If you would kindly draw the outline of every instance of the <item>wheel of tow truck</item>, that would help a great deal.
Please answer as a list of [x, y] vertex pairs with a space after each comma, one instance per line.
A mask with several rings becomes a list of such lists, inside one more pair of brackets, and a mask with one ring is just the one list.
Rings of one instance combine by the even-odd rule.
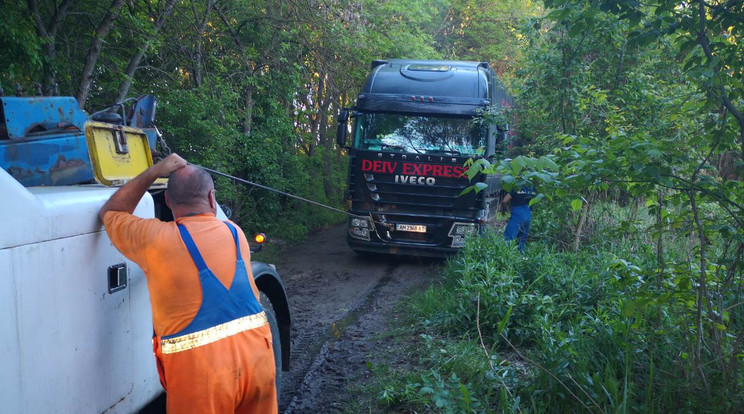
[[272, 304], [268, 296], [264, 292], [260, 292], [259, 300], [266, 314], [269, 323], [272, 336], [272, 341], [276, 372], [276, 378], [277, 400], [280, 401], [281, 394], [282, 374], [282, 364], [281, 360], [282, 356], [282, 348], [278, 324]]

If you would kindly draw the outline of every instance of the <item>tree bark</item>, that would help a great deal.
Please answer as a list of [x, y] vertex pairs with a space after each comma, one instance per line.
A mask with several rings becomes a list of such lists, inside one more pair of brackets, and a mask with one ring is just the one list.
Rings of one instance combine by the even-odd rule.
[[319, 118], [318, 128], [319, 134], [319, 143], [324, 149], [323, 153], [322, 168], [323, 175], [322, 177], [325, 194], [327, 200], [333, 200], [335, 197], [335, 191], [332, 178], [333, 152], [333, 140], [329, 138], [329, 127], [328, 122], [330, 105], [333, 100], [328, 96], [332, 95], [328, 91], [328, 84], [325, 80], [322, 84], [324, 85], [322, 95], [318, 97], [321, 102], [317, 115]]
[[247, 85], [244, 89], [244, 101], [243, 126], [243, 134], [247, 136], [250, 135], [252, 128], [252, 110], [255, 103], [253, 99], [253, 88]]
[[[129, 92], [134, 76], [135, 72], [138, 68], [141, 61], [150, 45], [150, 39], [149, 39], [140, 45], [135, 54], [131, 57], [125, 70], [124, 77], [118, 89], [116, 100], [116, 102], [120, 102], [124, 100]], [[153, 29], [153, 37], [157, 35], [174, 9], [174, 5], [179, 0], [168, 0], [165, 4], [163, 11], [155, 21]]]
[[[247, 58], [248, 55], [244, 44], [238, 33], [233, 27], [223, 10], [215, 6], [215, 10], [225, 26], [239, 51], [241, 56], [243, 56], [243, 64], [252, 75], [257, 65]], [[250, 135], [252, 128], [252, 111], [255, 104], [253, 97], [253, 87], [247, 84], [244, 89], [243, 97], [244, 101], [243, 122], [243, 135]]]
[[216, 0], [208, 0], [203, 16], [200, 17], [196, 6], [196, 2], [192, 0], [192, 8], [196, 25], [196, 34], [192, 59], [193, 69], [192, 67], [193, 79], [193, 83], [196, 88], [202, 85], [203, 71], [202, 63], [203, 57], [203, 38], [209, 18], [209, 14], [214, 7]]
[[[705, 234], [700, 219], [694, 190], [690, 189], [688, 194], [698, 236], [698, 240], [700, 251], [700, 276], [697, 289], [698, 291], [696, 321], [696, 339], [694, 352], [695, 364], [695, 368], [699, 371], [700, 377], [705, 387], [709, 392], [709, 387], [707, 379], [704, 372], [702, 360], [703, 334], [703, 308], [707, 301], [707, 273], [706, 271], [707, 261], [705, 253], [706, 247]], [[710, 315], [710, 309], [708, 309], [708, 315]]]
[[56, 37], [60, 22], [66, 17], [68, 10], [73, 2], [73, 0], [63, 0], [61, 4], [56, 9], [47, 26], [44, 22], [36, 0], [27, 0], [28, 9], [35, 23], [37, 35], [41, 38], [45, 40], [44, 52], [43, 75], [43, 90], [45, 94], [51, 95], [55, 78], [54, 69], [54, 63], [56, 59]]
[[575, 253], [578, 251], [580, 244], [581, 236], [585, 224], [588, 219], [590, 208], [590, 204], [592, 200], [591, 194], [587, 197], [590, 198], [584, 203], [580, 217], [576, 227], [572, 249]]
[[94, 78], [93, 74], [102, 49], [103, 41], [113, 26], [125, 1], [126, 0], [112, 0], [111, 5], [103, 17], [95, 32], [87, 54], [76, 98], [77, 98], [79, 107], [83, 109], [89, 96], [91, 86]]

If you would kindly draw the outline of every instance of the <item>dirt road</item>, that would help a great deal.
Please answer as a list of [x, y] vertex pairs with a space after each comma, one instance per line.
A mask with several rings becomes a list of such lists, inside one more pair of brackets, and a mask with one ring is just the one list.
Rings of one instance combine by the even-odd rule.
[[388, 319], [395, 317], [395, 304], [407, 293], [413, 289], [425, 287], [437, 278], [441, 261], [422, 261], [410, 258], [366, 257], [358, 256], [349, 249], [345, 241], [345, 226], [341, 225], [315, 234], [304, 244], [282, 252], [275, 264], [286, 286], [292, 317], [292, 350], [291, 371], [283, 373], [283, 389], [280, 401], [280, 412], [286, 414], [339, 413], [352, 397], [347, 394], [347, 386], [367, 374], [367, 362], [375, 361], [375, 350], [387, 344], [378, 336], [386, 331]]

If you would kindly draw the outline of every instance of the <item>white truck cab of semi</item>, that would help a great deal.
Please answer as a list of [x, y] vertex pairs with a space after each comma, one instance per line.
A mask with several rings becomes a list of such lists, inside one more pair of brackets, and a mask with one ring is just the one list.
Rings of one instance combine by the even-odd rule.
[[[149, 291], [143, 271], [114, 248], [98, 216], [99, 210], [116, 190], [113, 186], [96, 183], [99, 165], [86, 139], [86, 128], [95, 126], [107, 141], [112, 155], [128, 161], [136, 147], [150, 157], [158, 130], [154, 126], [155, 98], [147, 95], [135, 100], [126, 113], [121, 103], [122, 117], [114, 111], [87, 116], [72, 97], [0, 97], [0, 413], [39, 414], [137, 413], [162, 394], [152, 346], [153, 331]], [[281, 372], [289, 369], [290, 312], [283, 284], [273, 265], [251, 261], [252, 272], [272, 329], [278, 386], [281, 382]], [[133, 214], [140, 217], [173, 220], [165, 204], [161, 185], [144, 194]], [[130, 133], [145, 140], [137, 145]], [[218, 208], [218, 218], [226, 219], [222, 210]]]
[[[162, 393], [152, 351], [152, 326], [149, 296], [143, 271], [113, 247], [96, 214], [115, 189], [98, 185], [43, 187], [24, 187], [4, 170], [0, 170], [0, 192], [4, 201], [0, 205], [0, 350], [0, 412], [12, 413], [133, 413]], [[154, 217], [153, 197], [146, 193], [134, 214], [147, 218]]]

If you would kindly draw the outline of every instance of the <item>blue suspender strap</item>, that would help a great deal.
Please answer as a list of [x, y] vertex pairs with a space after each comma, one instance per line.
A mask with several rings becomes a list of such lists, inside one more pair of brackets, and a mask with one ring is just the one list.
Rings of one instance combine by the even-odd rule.
[[178, 227], [181, 237], [185, 244], [192, 258], [200, 273], [204, 270], [207, 270], [207, 266], [197, 248], [192, 238], [187, 230], [184, 225], [178, 223]]
[[236, 246], [237, 254], [237, 261], [242, 261], [240, 246], [238, 239], [237, 231], [234, 226], [229, 223], [229, 222], [226, 221], [224, 222], [230, 230], [233, 236], [234, 241]]

